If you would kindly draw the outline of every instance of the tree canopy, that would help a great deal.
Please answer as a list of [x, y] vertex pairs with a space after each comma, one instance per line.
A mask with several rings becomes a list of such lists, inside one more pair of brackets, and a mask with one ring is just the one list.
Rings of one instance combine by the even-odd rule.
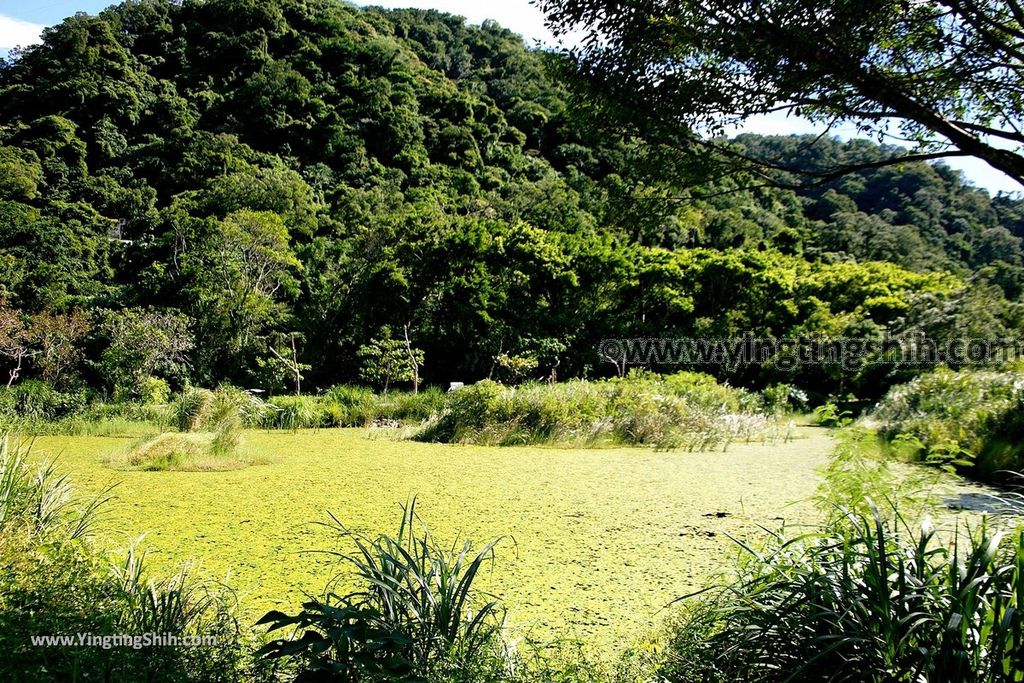
[[[477, 27], [436, 11], [362, 9], [330, 0], [143, 1], [117, 5], [95, 16], [79, 14], [45, 31], [43, 43], [16, 53], [0, 67], [0, 307], [9, 322], [4, 369], [112, 390], [131, 390], [152, 373], [174, 383], [233, 383], [272, 390], [294, 385], [314, 389], [367, 377], [367, 353], [390, 329], [416, 372], [391, 374], [428, 382], [469, 381], [497, 373], [519, 378], [613, 374], [597, 350], [603, 338], [759, 333], [876, 335], [924, 324], [923, 307], [962, 322], [981, 301], [1005, 329], [1017, 329], [1023, 280], [1024, 201], [975, 189], [947, 166], [918, 163], [890, 167], [874, 163], [899, 152], [869, 141], [742, 136], [728, 143], [745, 155], [778, 158], [805, 169], [858, 165], [859, 171], [808, 187], [759, 186], [741, 173], [718, 174], [662, 137], [635, 130], [613, 134], [565, 87], [561, 56], [526, 48], [518, 36], [490, 22]], [[145, 358], [129, 353], [133, 338], [152, 327], [162, 334]], [[769, 367], [740, 379], [778, 382]], [[46, 321], [64, 320], [58, 332], [44, 332]]]

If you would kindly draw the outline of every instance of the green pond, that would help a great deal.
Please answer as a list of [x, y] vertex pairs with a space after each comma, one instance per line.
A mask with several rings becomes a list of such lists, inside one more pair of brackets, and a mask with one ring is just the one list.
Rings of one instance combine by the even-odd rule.
[[130, 443], [127, 439], [104, 437], [42, 437], [36, 440], [35, 457], [55, 457], [80, 491], [95, 492], [114, 482], [114, 500], [106, 507], [100, 527], [104, 542], [122, 548], [141, 538], [152, 573], [169, 573], [191, 560], [193, 575], [226, 580], [239, 591], [245, 616], [255, 621], [267, 609], [294, 609], [306, 594], [318, 594], [341, 569], [330, 555], [313, 551], [348, 547], [323, 523], [331, 512], [350, 529], [369, 534], [396, 530], [401, 504], [416, 496], [419, 513], [440, 541], [502, 539], [493, 569], [482, 577], [482, 587], [505, 601], [511, 622], [540, 638], [579, 636], [598, 648], [611, 648], [643, 635], [664, 613], [665, 604], [704, 585], [727, 567], [738, 547], [725, 534], [741, 537], [759, 533], [757, 524], [773, 527], [812, 524], [817, 516], [809, 500], [819, 481], [817, 469], [825, 463], [833, 443], [826, 429], [801, 427], [796, 439], [778, 444], [733, 444], [725, 452], [689, 453], [626, 449], [575, 449], [436, 445], [377, 438], [372, 431], [349, 429], [289, 432], [246, 431], [243, 446], [261, 464], [226, 472], [129, 472], [112, 470], [103, 463]]

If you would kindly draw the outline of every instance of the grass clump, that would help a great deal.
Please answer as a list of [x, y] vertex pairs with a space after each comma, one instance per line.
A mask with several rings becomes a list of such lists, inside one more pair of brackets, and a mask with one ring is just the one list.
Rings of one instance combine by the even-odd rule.
[[919, 460], [952, 468], [981, 479], [992, 480], [1008, 480], [1010, 471], [1024, 470], [1024, 372], [1014, 371], [999, 372], [976, 370], [953, 371], [941, 368], [892, 389], [880, 403], [871, 417], [879, 424], [880, 433], [887, 442], [897, 445]]
[[760, 398], [744, 391], [717, 384], [710, 376], [694, 373], [660, 376], [647, 373], [632, 373], [624, 378], [602, 381], [575, 380], [558, 384], [531, 383], [516, 387], [507, 387], [489, 380], [456, 391], [438, 417], [427, 424], [417, 438], [427, 441], [472, 443], [496, 445], [515, 445], [540, 443], [583, 446], [607, 444], [648, 445], [668, 449], [707, 450], [726, 447], [732, 440], [752, 440], [768, 426], [768, 418], [761, 408]]
[[788, 538], [780, 535], [763, 547], [747, 549], [736, 581], [685, 609], [673, 628], [659, 667], [659, 679], [676, 683], [695, 681], [905, 681], [940, 680], [972, 682], [1017, 681], [1024, 679], [1024, 604], [1024, 534], [1017, 532], [1007, 538], [984, 525], [972, 533], [957, 533], [951, 543], [927, 522], [912, 531], [896, 513], [891, 519], [876, 513], [869, 515], [850, 513], [834, 520], [817, 533]]
[[200, 431], [209, 421], [213, 415], [216, 396], [213, 391], [201, 388], [191, 388], [184, 391], [175, 402], [172, 407], [172, 413], [174, 425], [180, 432], [191, 432]]
[[[281, 663], [287, 680], [380, 683], [621, 683], [643, 680], [630, 674], [640, 669], [592, 661], [579, 642], [542, 643], [511, 636], [502, 604], [475, 587], [480, 574], [494, 563], [496, 540], [476, 549], [470, 541], [445, 545], [437, 542], [415, 511], [415, 500], [404, 507], [397, 533], [368, 538], [351, 532], [333, 517], [330, 525], [353, 550], [331, 553], [352, 569], [328, 584], [324, 598], [308, 600], [294, 616], [272, 610], [259, 621], [272, 633], [287, 630], [289, 636], [268, 642], [259, 653], [267, 660]], [[339, 584], [352, 585], [353, 579], [358, 589], [342, 595], [335, 591]]]
[[264, 403], [246, 392], [235, 389], [220, 389], [216, 392], [203, 389], [193, 389], [184, 393], [173, 406], [172, 413], [180, 431], [145, 435], [133, 443], [125, 452], [111, 460], [112, 466], [120, 469], [154, 471], [213, 471], [237, 469], [250, 465], [252, 460], [241, 452], [242, 434], [245, 422], [257, 422], [263, 419]]
[[316, 428], [336, 426], [334, 412], [330, 409], [330, 405], [317, 396], [276, 396], [269, 399], [268, 404], [271, 409], [265, 418], [262, 426], [272, 429], [294, 430], [306, 428]]
[[108, 463], [116, 469], [150, 471], [219, 471], [240, 469], [255, 463], [252, 459], [238, 452], [240, 437], [237, 433], [221, 430], [213, 433], [197, 433], [183, 434], [176, 432], [163, 433], [142, 438], [134, 443], [123, 453], [111, 459]]
[[482, 597], [473, 585], [481, 570], [494, 559], [494, 542], [474, 552], [471, 542], [449, 547], [438, 544], [415, 513], [415, 501], [405, 507], [397, 534], [368, 539], [352, 533], [332, 517], [334, 525], [345, 541], [354, 542], [355, 550], [336, 555], [352, 568], [361, 590], [338, 596], [332, 583], [324, 600], [310, 600], [294, 617], [274, 610], [260, 620], [271, 632], [286, 628], [294, 629], [294, 638], [271, 641], [261, 653], [269, 659], [289, 658], [301, 674], [297, 680], [374, 681], [473, 680], [498, 680], [507, 667], [502, 636], [503, 614], [498, 602]]
[[194, 461], [207, 450], [207, 443], [193, 435], [181, 435], [177, 433], [165, 433], [144, 438], [131, 447], [125, 458], [125, 469], [137, 469], [148, 471], [178, 470], [184, 468], [186, 464]]
[[151, 471], [218, 471], [240, 469], [256, 462], [241, 451], [241, 427], [236, 418], [223, 421], [211, 432], [196, 432], [190, 433], [166, 432], [144, 437], [134, 442], [126, 451], [110, 460], [109, 464], [116, 469]]

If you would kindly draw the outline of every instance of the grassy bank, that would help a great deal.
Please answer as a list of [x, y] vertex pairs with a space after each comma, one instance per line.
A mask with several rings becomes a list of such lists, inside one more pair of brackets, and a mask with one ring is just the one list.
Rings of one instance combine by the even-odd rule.
[[1019, 483], [1013, 472], [1024, 472], [1024, 372], [938, 369], [891, 390], [871, 415], [882, 436], [896, 452], [921, 461], [953, 469], [982, 480], [1006, 483]]
[[439, 414], [435, 415], [416, 436], [423, 441], [508, 445], [542, 443], [585, 446], [615, 444], [654, 446], [658, 448], [703, 451], [725, 447], [734, 442], [768, 437], [770, 422], [760, 395], [718, 384], [710, 376], [697, 373], [679, 373], [666, 376], [635, 372], [624, 378], [601, 381], [571, 381], [555, 385], [535, 384], [509, 388], [488, 380], [455, 392]]
[[[287, 430], [347, 427], [405, 428], [399, 434], [425, 441], [503, 445], [543, 444], [569, 446], [644, 445], [667, 449], [706, 450], [725, 447], [736, 441], [783, 438], [770, 416], [781, 409], [778, 386], [762, 395], [718, 384], [710, 375], [685, 372], [669, 375], [635, 372], [623, 378], [590, 381], [576, 380], [556, 384], [532, 383], [511, 387], [487, 380], [446, 394], [435, 387], [418, 392], [375, 393], [367, 389], [342, 385], [318, 395], [261, 397], [257, 394], [228, 386], [215, 389], [189, 388], [161, 403], [104, 403], [96, 397], [57, 391], [40, 382], [27, 382], [0, 393], [0, 418], [24, 432], [39, 434], [94, 435], [146, 434], [153, 438], [168, 431], [217, 433], [231, 420], [240, 427]], [[181, 460], [195, 459], [195, 454], [183, 453]]]

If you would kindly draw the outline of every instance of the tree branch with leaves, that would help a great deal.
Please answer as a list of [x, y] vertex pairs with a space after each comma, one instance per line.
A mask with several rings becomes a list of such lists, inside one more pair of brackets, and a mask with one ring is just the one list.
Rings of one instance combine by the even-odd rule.
[[906, 152], [884, 160], [885, 164], [959, 156], [974, 156], [1024, 184], [1024, 136], [1020, 128], [1024, 105], [1024, 37], [1019, 4], [1011, 0], [634, 0], [623, 2], [609, 0], [537, 1], [557, 36], [582, 31], [585, 36], [578, 46], [565, 51], [578, 94], [606, 114], [654, 139], [683, 139], [691, 152], [723, 154], [723, 162], [760, 174], [782, 170], [815, 184], [843, 175], [843, 166], [828, 169], [774, 168], [771, 160], [748, 156], [723, 141], [722, 134], [751, 117], [780, 111], [807, 118], [831, 131], [841, 124], [883, 140], [909, 145]]

